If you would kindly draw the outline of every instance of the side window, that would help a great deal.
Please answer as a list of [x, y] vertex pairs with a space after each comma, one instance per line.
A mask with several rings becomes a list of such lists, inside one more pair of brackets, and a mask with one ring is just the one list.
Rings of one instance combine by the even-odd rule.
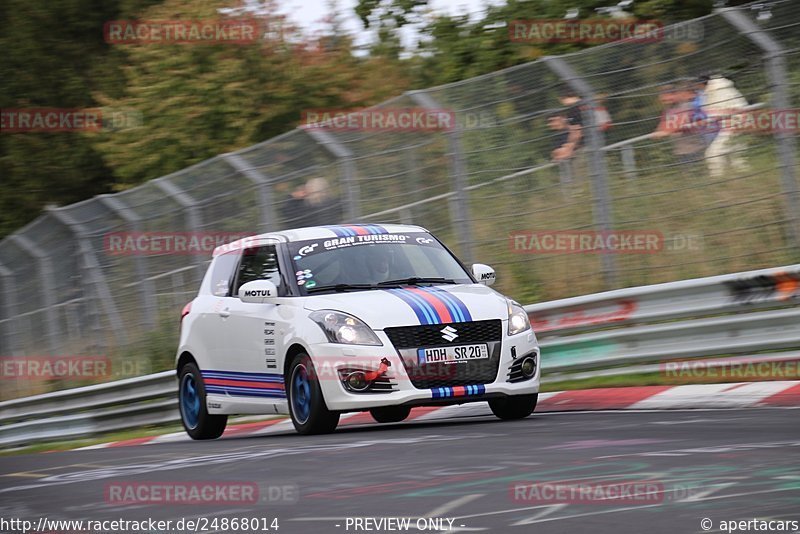
[[214, 296], [223, 297], [230, 296], [230, 289], [233, 277], [236, 271], [240, 255], [238, 252], [230, 252], [217, 257], [214, 261], [211, 273], [211, 291]]
[[269, 280], [273, 282], [279, 290], [277, 294], [282, 295], [284, 291], [281, 285], [281, 278], [279, 267], [277, 250], [275, 245], [265, 245], [244, 250], [241, 263], [239, 268], [234, 295], [238, 295], [239, 288], [244, 284], [256, 280]]

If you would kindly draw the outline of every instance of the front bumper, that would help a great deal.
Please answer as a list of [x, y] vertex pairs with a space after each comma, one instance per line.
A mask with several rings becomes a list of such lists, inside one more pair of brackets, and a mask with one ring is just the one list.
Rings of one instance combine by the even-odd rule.
[[[538, 394], [540, 379], [540, 366], [539, 350], [533, 330], [513, 336], [503, 335], [498, 372], [493, 382], [461, 386], [447, 386], [422, 389], [415, 388], [398, 353], [383, 331], [375, 331], [383, 344], [379, 347], [346, 345], [326, 343], [311, 346], [310, 351], [328, 409], [342, 412], [367, 410], [372, 408], [403, 405], [411, 406], [456, 404], [483, 401], [493, 398], [518, 395]], [[392, 391], [356, 393], [348, 390], [342, 382], [340, 370], [344, 369], [351, 370], [356, 368], [371, 371], [378, 370], [384, 357], [391, 364], [385, 375], [392, 384]], [[523, 381], [509, 382], [509, 371], [514, 362], [529, 355], [535, 355], [537, 363], [536, 374], [531, 378]]]

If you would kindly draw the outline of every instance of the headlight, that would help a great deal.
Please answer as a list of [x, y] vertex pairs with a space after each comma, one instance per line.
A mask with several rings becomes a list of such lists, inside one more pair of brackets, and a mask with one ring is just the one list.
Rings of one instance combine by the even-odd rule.
[[508, 311], [509, 315], [508, 328], [508, 334], [509, 336], [518, 334], [526, 331], [531, 328], [531, 327], [527, 312], [518, 304], [508, 300]]
[[311, 313], [309, 317], [321, 327], [329, 342], [336, 343], [358, 345], [370, 345], [381, 346], [382, 344], [376, 335], [365, 323], [353, 316], [337, 311], [322, 310]]

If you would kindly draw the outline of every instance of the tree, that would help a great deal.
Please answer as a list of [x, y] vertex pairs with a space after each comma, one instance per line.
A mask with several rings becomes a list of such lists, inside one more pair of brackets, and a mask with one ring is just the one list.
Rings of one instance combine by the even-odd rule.
[[[284, 132], [299, 123], [302, 111], [307, 109], [353, 107], [374, 103], [393, 94], [404, 83], [371, 59], [360, 59], [352, 55], [352, 41], [347, 35], [334, 35], [336, 25], [315, 39], [309, 39], [281, 19], [272, 3], [263, 3], [259, 19], [278, 31], [266, 32], [264, 40], [248, 45], [214, 44], [190, 45], [136, 45], [126, 50], [128, 66], [124, 68], [127, 90], [123, 97], [105, 100], [111, 107], [132, 108], [142, 114], [142, 127], [102, 135], [96, 146], [115, 173], [117, 188], [124, 188], [167, 174], [224, 152], [246, 147]], [[169, 0], [142, 13], [143, 19], [169, 19], [178, 14], [191, 19], [216, 17], [218, 3], [210, 0]]]
[[[91, 108], [97, 106], [91, 93], [101, 86], [111, 94], [119, 89], [116, 66], [103, 40], [102, 29], [104, 21], [115, 17], [118, 8], [117, 2], [96, 0], [7, 0], [0, 5], [0, 50], [0, 106], [5, 111], [35, 108]], [[37, 216], [42, 207], [49, 203], [70, 203], [107, 190], [112, 180], [112, 172], [87, 138], [76, 132], [50, 133], [0, 133], [0, 236], [4, 236]]]

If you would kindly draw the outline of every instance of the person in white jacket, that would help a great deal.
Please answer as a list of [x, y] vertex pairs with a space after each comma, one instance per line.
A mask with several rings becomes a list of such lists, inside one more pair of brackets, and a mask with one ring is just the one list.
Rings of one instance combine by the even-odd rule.
[[732, 81], [720, 76], [713, 76], [708, 80], [701, 96], [702, 100], [702, 108], [706, 115], [709, 122], [719, 130], [707, 148], [704, 155], [709, 174], [713, 177], [722, 177], [730, 167], [735, 171], [742, 172], [747, 170], [747, 164], [742, 155], [743, 148], [737, 142], [735, 137], [736, 133], [731, 124], [730, 118], [738, 112], [743, 112], [748, 105], [747, 101], [735, 87]]

